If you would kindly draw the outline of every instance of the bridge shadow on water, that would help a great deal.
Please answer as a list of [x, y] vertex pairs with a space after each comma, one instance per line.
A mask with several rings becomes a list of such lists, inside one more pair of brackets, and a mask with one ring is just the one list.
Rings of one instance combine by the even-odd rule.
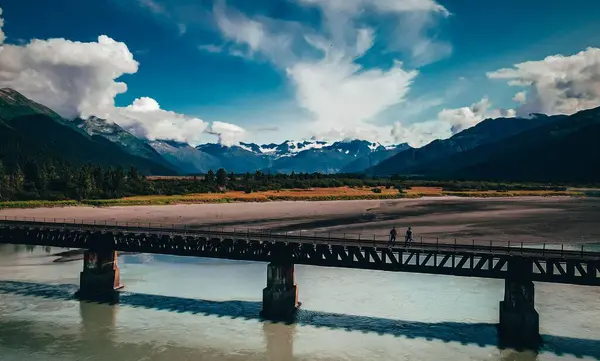
[[[293, 322], [285, 322], [300, 325], [342, 330], [353, 332], [372, 333], [412, 339], [437, 340], [447, 343], [454, 342], [467, 345], [489, 346], [503, 348], [499, 343], [495, 324], [487, 323], [475, 323], [443, 322], [433, 323], [397, 320], [393, 319], [305, 310], [300, 309]], [[232, 319], [263, 320], [259, 315], [261, 308], [260, 302], [234, 300], [230, 301], [214, 301], [127, 292], [120, 292], [119, 304], [124, 306], [172, 312], [227, 317]], [[32, 296], [58, 300], [76, 300], [75, 293], [78, 289], [77, 285], [67, 284], [44, 284], [16, 281], [0, 281], [0, 294], [8, 294], [24, 296]], [[561, 336], [542, 335], [543, 341], [541, 352], [548, 352], [558, 355], [572, 355], [579, 358], [588, 356], [600, 360], [600, 340], [584, 339]]]

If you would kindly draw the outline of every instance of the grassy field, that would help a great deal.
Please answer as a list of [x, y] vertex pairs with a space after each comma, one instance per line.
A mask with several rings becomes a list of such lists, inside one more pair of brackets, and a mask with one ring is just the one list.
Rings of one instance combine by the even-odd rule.
[[401, 192], [393, 188], [380, 187], [378, 193], [374, 192], [372, 188], [366, 187], [361, 188], [340, 187], [332, 188], [296, 189], [267, 191], [248, 193], [233, 191], [221, 193], [207, 193], [197, 194], [160, 196], [162, 195], [128, 197], [116, 199], [84, 200], [79, 202], [71, 200], [65, 201], [28, 201], [0, 202], [0, 208], [24, 208], [59, 207], [83, 205], [103, 207], [112, 206], [186, 204], [247, 202], [294, 201], [318, 201], [351, 200], [388, 199], [413, 198], [441, 196], [478, 197], [505, 197], [528, 196], [571, 196], [576, 197], [585, 196], [584, 192], [574, 190], [564, 191], [548, 191], [544, 190], [536, 191], [445, 191], [441, 188], [431, 187], [414, 187]]

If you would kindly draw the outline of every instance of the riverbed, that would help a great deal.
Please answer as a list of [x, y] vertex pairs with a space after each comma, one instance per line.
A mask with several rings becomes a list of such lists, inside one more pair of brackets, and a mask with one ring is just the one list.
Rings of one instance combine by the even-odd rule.
[[419, 199], [377, 200], [310, 202], [287, 202], [138, 206], [96, 208], [92, 207], [78, 207], [0, 210], [0, 217], [12, 217], [52, 221], [65, 219], [71, 222], [116, 222], [133, 225], [151, 223], [155, 225], [176, 226], [258, 228], [279, 232], [295, 231], [322, 232], [341, 234], [364, 235], [363, 239], [369, 239], [374, 236], [385, 238], [390, 229], [395, 226], [402, 232], [411, 226], [416, 240], [469, 243], [473, 241], [493, 241], [537, 243], [592, 243], [600, 241], [600, 198], [539, 197], [483, 198], [431, 197]]

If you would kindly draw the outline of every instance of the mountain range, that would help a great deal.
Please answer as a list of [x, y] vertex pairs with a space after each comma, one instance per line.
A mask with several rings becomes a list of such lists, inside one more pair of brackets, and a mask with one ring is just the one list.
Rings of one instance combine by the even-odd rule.
[[[20, 139], [17, 143], [6, 146], [6, 155], [17, 149], [27, 149], [23, 154], [28, 154], [41, 147], [48, 156], [52, 155], [70, 161], [82, 163], [88, 162], [106, 165], [137, 166], [143, 173], [164, 175], [177, 174], [200, 174], [212, 169], [224, 168], [228, 171], [237, 173], [254, 172], [258, 170], [276, 173], [314, 173], [358, 172], [410, 147], [405, 144], [387, 146], [362, 140], [354, 140], [331, 143], [323, 141], [286, 141], [280, 144], [267, 144], [241, 143], [231, 146], [209, 143], [195, 146], [171, 140], [152, 140], [140, 139], [112, 121], [93, 116], [87, 118], [65, 119], [50, 109], [27, 98], [13, 89], [0, 89], [0, 125], [9, 128], [4, 134], [19, 133], [11, 138]], [[74, 150], [75, 145], [79, 151]]]
[[600, 108], [583, 111], [570, 116], [533, 114], [525, 118], [505, 118], [487, 119], [447, 139], [434, 141], [420, 148], [412, 148], [406, 144], [388, 145], [362, 140], [350, 140], [331, 143], [319, 140], [301, 141], [286, 141], [280, 144], [241, 143], [231, 146], [209, 143], [196, 146], [170, 140], [152, 140], [140, 139], [114, 122], [92, 116], [86, 119], [65, 119], [50, 109], [27, 98], [13, 89], [0, 89], [0, 157], [5, 161], [20, 161], [29, 157], [51, 157], [77, 163], [92, 163], [102, 165], [136, 166], [144, 174], [167, 175], [201, 174], [211, 169], [224, 168], [229, 172], [241, 173], [258, 171], [277, 173], [364, 173], [369, 175], [386, 176], [397, 174], [431, 177], [455, 178], [566, 181], [598, 181], [600, 165], [600, 151], [596, 142], [600, 137]]

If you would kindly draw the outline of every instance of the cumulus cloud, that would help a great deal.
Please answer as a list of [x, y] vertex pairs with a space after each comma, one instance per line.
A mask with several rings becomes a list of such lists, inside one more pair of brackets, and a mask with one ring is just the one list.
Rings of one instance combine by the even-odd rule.
[[63, 39], [33, 40], [24, 46], [5, 44], [0, 52], [0, 87], [8, 87], [16, 89], [25, 95], [48, 106], [64, 116], [71, 118], [85, 113], [89, 114], [95, 110], [113, 106], [115, 95], [126, 92], [127, 88], [126, 84], [117, 80], [120, 76], [137, 72], [138, 64], [125, 44], [103, 35], [95, 42], [84, 43]]
[[[107, 36], [101, 34], [96, 42], [80, 42], [63, 39], [33, 40], [23, 45], [4, 44], [0, 49], [0, 88], [6, 87], [15, 89], [31, 99], [51, 108], [66, 118], [71, 119], [80, 116], [84, 118], [93, 115], [112, 121], [131, 131], [136, 135], [152, 140], [165, 139], [198, 144], [211, 126], [201, 119], [162, 109], [157, 101], [148, 97], [140, 97], [127, 107], [116, 107], [114, 103], [115, 96], [127, 91], [127, 84], [118, 80], [122, 75], [136, 73], [139, 65], [125, 43], [118, 42]], [[215, 126], [220, 129], [219, 138], [229, 142], [232, 137], [228, 134], [235, 134], [236, 139], [243, 135], [239, 127], [231, 125], [228, 130], [226, 123], [220, 123]], [[145, 1], [146, 5], [154, 2]]]
[[542, 60], [536, 61], [529, 61], [517, 64], [512, 68], [507, 68], [488, 73], [487, 76], [492, 79], [503, 79], [508, 80], [509, 85], [515, 86], [528, 87], [528, 98], [518, 112], [524, 115], [531, 113], [560, 114], [572, 114], [578, 111], [600, 106], [600, 48], [589, 48], [576, 54], [569, 56], [557, 55], [549, 56]]
[[434, 120], [406, 125], [406, 126], [397, 121], [393, 126], [391, 134], [396, 142], [406, 142], [415, 148], [426, 144], [436, 139], [445, 139], [473, 126], [488, 118], [511, 117], [515, 117], [515, 110], [511, 109], [506, 110], [493, 108], [491, 103], [486, 96], [478, 102], [466, 107], [450, 109], [444, 109], [438, 113], [437, 118]]

